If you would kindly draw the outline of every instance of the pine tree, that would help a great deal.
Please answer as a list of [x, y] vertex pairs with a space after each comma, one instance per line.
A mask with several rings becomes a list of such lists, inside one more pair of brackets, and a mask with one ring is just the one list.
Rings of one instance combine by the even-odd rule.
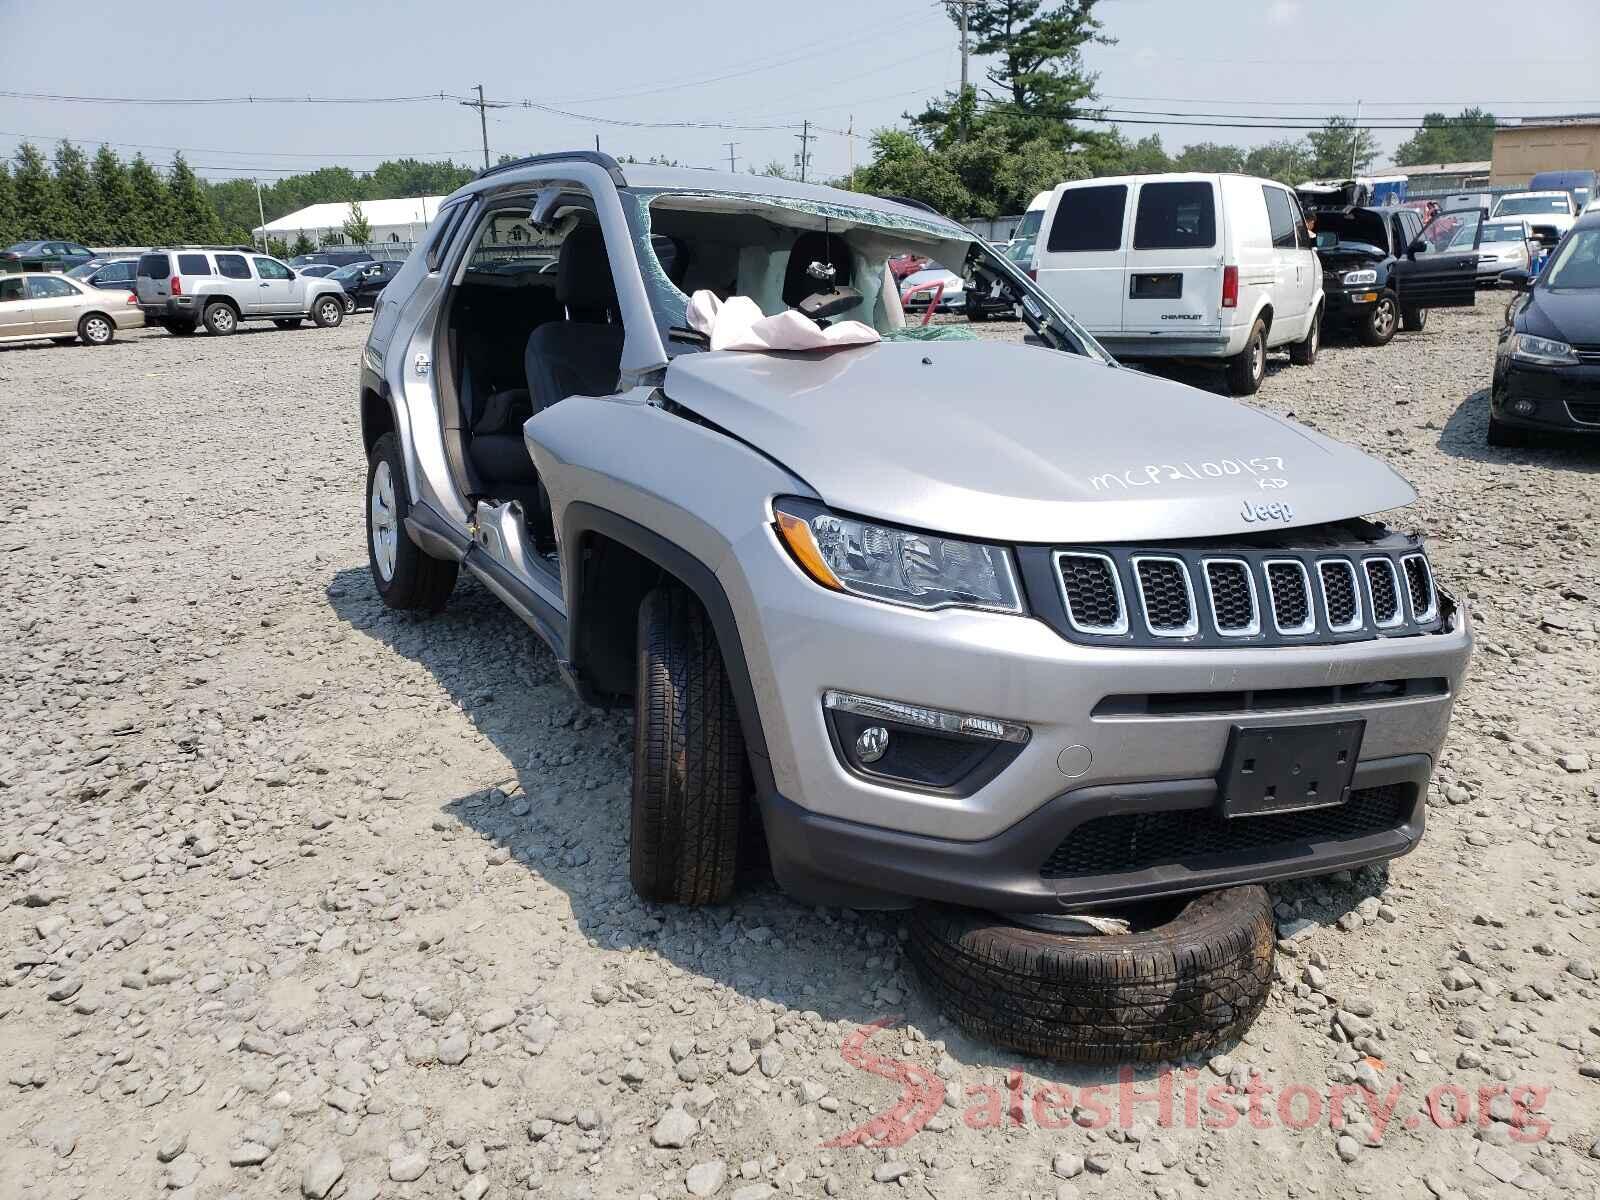
[[114, 246], [136, 246], [149, 239], [142, 236], [144, 228], [138, 213], [138, 199], [130, 183], [127, 169], [109, 146], [101, 145], [93, 161], [92, 175], [97, 202], [100, 210], [104, 244]]
[[16, 151], [13, 181], [17, 225], [22, 239], [67, 238], [71, 236], [57, 193], [54, 180], [50, 174], [45, 157], [31, 143], [23, 142]]
[[106, 235], [102, 208], [88, 168], [87, 158], [77, 146], [65, 139], [58, 143], [54, 157], [56, 192], [68, 224], [69, 238], [91, 246], [109, 245]]
[[129, 240], [133, 243], [154, 245], [170, 244], [180, 240], [171, 218], [169, 192], [166, 184], [142, 154], [137, 154], [129, 166], [127, 178], [134, 202], [131, 214], [133, 232], [138, 235]]
[[349, 216], [343, 223], [342, 228], [343, 232], [352, 245], [364, 246], [372, 241], [373, 237], [372, 227], [365, 217], [360, 201], [356, 200], [352, 204]]
[[302, 229], [297, 235], [292, 245], [289, 249], [290, 256], [294, 257], [314, 252], [318, 247], [310, 240]]
[[169, 177], [170, 206], [177, 236], [187, 242], [197, 244], [219, 244], [222, 240], [221, 222], [204, 189], [181, 153], [175, 154]]
[[15, 189], [8, 164], [0, 160], [0, 247], [8, 246], [21, 238], [20, 227], [17, 221], [17, 215]]

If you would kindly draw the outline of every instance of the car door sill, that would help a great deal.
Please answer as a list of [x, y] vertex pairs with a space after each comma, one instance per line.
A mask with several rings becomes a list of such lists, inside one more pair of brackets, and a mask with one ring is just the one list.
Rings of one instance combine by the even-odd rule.
[[566, 644], [567, 619], [514, 572], [494, 558], [480, 545], [474, 544], [468, 552], [463, 564], [476, 576], [547, 644], [560, 663], [568, 659]]

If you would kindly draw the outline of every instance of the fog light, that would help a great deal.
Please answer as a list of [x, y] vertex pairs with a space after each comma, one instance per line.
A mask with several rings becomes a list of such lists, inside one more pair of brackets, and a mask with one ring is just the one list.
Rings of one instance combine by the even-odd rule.
[[1031, 732], [1027, 726], [995, 718], [937, 709], [829, 689], [823, 693], [823, 707], [856, 714], [863, 717], [902, 723], [941, 733], [968, 736], [1022, 744], [1029, 740]]
[[1534, 402], [1525, 398], [1514, 400], [1510, 406], [1512, 413], [1521, 416], [1531, 416], [1535, 411], [1536, 406]]
[[865, 763], [873, 763], [882, 758], [889, 745], [889, 731], [883, 727], [874, 725], [863, 729], [856, 740], [855, 747], [858, 758]]

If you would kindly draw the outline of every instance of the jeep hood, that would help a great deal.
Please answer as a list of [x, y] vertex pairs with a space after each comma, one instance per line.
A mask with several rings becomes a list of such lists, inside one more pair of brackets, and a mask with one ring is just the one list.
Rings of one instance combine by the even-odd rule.
[[1152, 540], [1227, 535], [1350, 518], [1403, 506], [1416, 498], [1413, 488], [1385, 464], [1290, 421], [1184, 385], [1043, 348], [986, 341], [888, 342], [831, 352], [713, 352], [679, 355], [668, 367], [663, 390], [672, 401], [786, 466], [831, 507], [905, 526], [1002, 542], [1037, 543]]

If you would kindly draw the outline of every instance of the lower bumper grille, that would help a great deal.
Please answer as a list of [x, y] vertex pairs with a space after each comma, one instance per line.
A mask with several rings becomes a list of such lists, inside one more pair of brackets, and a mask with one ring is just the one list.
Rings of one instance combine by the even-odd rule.
[[1396, 829], [1410, 817], [1416, 793], [1413, 784], [1393, 784], [1356, 790], [1345, 804], [1323, 809], [1226, 820], [1215, 807], [1125, 814], [1090, 819], [1069, 833], [1041, 867], [1040, 875], [1047, 879], [1113, 875], [1165, 865], [1203, 866], [1209, 859], [1246, 853], [1265, 861], [1290, 853], [1301, 843], [1354, 840]]

